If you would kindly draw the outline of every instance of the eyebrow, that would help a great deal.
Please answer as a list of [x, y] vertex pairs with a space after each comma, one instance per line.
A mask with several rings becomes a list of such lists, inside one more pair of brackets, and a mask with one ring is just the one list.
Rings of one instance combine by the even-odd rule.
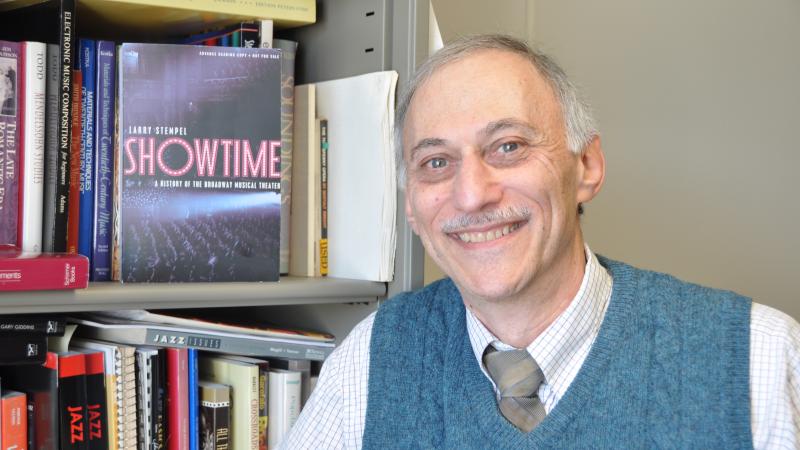
[[509, 118], [503, 118], [489, 123], [478, 133], [483, 137], [488, 137], [500, 131], [512, 128], [522, 131], [530, 137], [534, 137], [539, 135], [538, 130], [528, 123], [519, 119]]
[[438, 147], [443, 146], [447, 144], [447, 140], [440, 138], [424, 138], [418, 142], [415, 146], [410, 149], [409, 154], [409, 160], [414, 160], [416, 154], [420, 151], [426, 148], [431, 147]]

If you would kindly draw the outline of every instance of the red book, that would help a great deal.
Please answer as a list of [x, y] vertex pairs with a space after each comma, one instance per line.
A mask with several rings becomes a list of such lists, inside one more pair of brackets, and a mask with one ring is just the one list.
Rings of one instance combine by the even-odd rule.
[[167, 450], [189, 450], [189, 418], [188, 395], [188, 348], [167, 348]]
[[87, 287], [89, 276], [89, 263], [86, 257], [78, 254], [58, 253], [45, 253], [39, 254], [9, 250], [0, 250], [0, 291], [48, 290], [61, 289], [77, 289]]
[[88, 450], [88, 432], [86, 408], [87, 402], [86, 379], [86, 359], [84, 353], [72, 352], [58, 354], [59, 397], [60, 433], [61, 450]]
[[70, 175], [68, 205], [67, 230], [67, 252], [77, 254], [79, 227], [80, 195], [80, 165], [81, 159], [80, 155], [81, 141], [81, 98], [82, 72], [79, 70], [73, 70], [72, 117], [72, 131], [70, 151]]
[[105, 386], [104, 353], [100, 351], [85, 353], [86, 371], [87, 413], [88, 432], [89, 450], [105, 450], [109, 448], [108, 433], [108, 420], [106, 394]]
[[0, 401], [0, 414], [2, 417], [2, 426], [0, 430], [0, 444], [3, 450], [23, 450], [27, 449], [27, 398], [25, 394], [21, 392], [8, 390], [3, 390], [2, 397]]

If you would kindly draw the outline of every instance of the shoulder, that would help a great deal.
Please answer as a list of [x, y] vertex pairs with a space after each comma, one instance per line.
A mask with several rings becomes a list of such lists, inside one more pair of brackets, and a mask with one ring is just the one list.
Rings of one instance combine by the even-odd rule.
[[800, 324], [790, 316], [774, 308], [754, 302], [752, 306], [751, 317], [751, 344], [753, 348], [754, 355], [758, 353], [777, 353], [787, 356], [793, 356], [796, 360], [800, 346]]

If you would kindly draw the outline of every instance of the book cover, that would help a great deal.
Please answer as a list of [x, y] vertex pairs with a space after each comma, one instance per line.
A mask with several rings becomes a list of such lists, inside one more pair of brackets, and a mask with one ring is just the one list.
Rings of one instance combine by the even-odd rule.
[[111, 281], [111, 263], [112, 207], [114, 150], [116, 53], [115, 42], [101, 40], [96, 42], [96, 78], [94, 130], [94, 196], [93, 231], [91, 265], [91, 281]]
[[231, 450], [259, 450], [258, 421], [258, 386], [259, 374], [258, 367], [255, 365], [218, 356], [202, 355], [199, 361], [200, 374], [203, 379], [231, 386], [232, 403], [231, 420], [232, 425], [231, 436]]
[[17, 218], [19, 210], [18, 199], [20, 157], [19, 152], [19, 133], [18, 129], [19, 119], [19, 82], [21, 60], [20, 45], [14, 42], [0, 41], [0, 246], [17, 246]]
[[316, 133], [316, 92], [314, 84], [295, 86], [293, 114], [293, 144], [294, 150], [291, 181], [293, 194], [290, 218], [290, 275], [312, 277], [316, 275], [318, 265], [315, 250], [317, 239], [319, 208], [319, 139]]
[[46, 290], [86, 288], [88, 284], [88, 260], [81, 255], [62, 253], [32, 253], [13, 250], [1, 250], [0, 255], [0, 291]]
[[230, 437], [230, 387], [226, 385], [202, 380], [199, 383], [201, 401], [200, 402], [200, 450], [228, 450]]
[[[70, 118], [72, 114], [70, 100], [72, 90], [71, 73], [74, 51], [74, 22], [75, 4], [74, 0], [38, 0], [34, 2], [14, 2], [16, 7], [0, 15], [0, 26], [5, 38], [20, 41], [38, 41], [54, 45], [55, 52], [48, 51], [48, 59], [54, 58], [52, 77], [57, 77], [57, 84], [52, 91], [48, 87], [48, 96], [54, 101], [55, 112], [48, 106], [47, 142], [50, 150], [46, 151], [45, 176], [49, 184], [45, 184], [46, 194], [44, 201], [44, 209], [49, 212], [43, 217], [45, 226], [43, 230], [43, 251], [54, 252], [66, 252], [66, 236], [70, 163], [69, 156], [69, 145], [71, 138]], [[52, 69], [48, 61], [48, 71]]]
[[304, 406], [310, 395], [311, 389], [310, 383], [311, 373], [311, 361], [307, 360], [274, 359], [271, 366], [275, 369], [281, 369], [295, 371], [301, 373], [301, 408]]
[[89, 450], [107, 450], [109, 445], [108, 436], [108, 421], [107, 402], [105, 385], [104, 354], [102, 351], [87, 351], [85, 354], [87, 403], [86, 408], [87, 422], [88, 446]]
[[58, 360], [58, 356], [52, 352], [47, 352], [45, 362], [41, 364], [4, 367], [0, 369], [0, 377], [4, 386], [16, 390], [25, 392], [34, 405], [33, 419], [34, 423], [32, 436], [29, 435], [30, 448], [36, 450], [59, 450]]
[[268, 409], [269, 401], [269, 383], [270, 361], [237, 355], [228, 355], [226, 358], [254, 365], [258, 368], [259, 379], [258, 380], [258, 426], [259, 450], [267, 450], [268, 446], [268, 433], [269, 413]]
[[281, 51], [281, 228], [281, 239], [280, 270], [281, 274], [288, 274], [290, 261], [290, 235], [291, 231], [290, 222], [291, 201], [292, 195], [291, 185], [293, 141], [294, 91], [294, 78], [296, 54], [298, 42], [282, 39], [274, 39], [271, 46]]
[[199, 450], [199, 416], [199, 404], [198, 400], [199, 390], [198, 383], [199, 379], [198, 370], [198, 349], [188, 349], [188, 403], [189, 425], [189, 450]]
[[85, 354], [76, 352], [67, 352], [58, 354], [59, 393], [60, 449], [65, 450], [89, 450], [88, 441], [88, 430], [86, 409], [87, 399]]
[[167, 358], [167, 433], [167, 450], [189, 450], [189, 422], [188, 399], [188, 354], [187, 349], [167, 348], [166, 354]]
[[269, 414], [270, 420], [268, 432], [268, 448], [277, 448], [280, 443], [296, 421], [300, 413], [301, 399], [301, 373], [296, 371], [277, 369], [273, 369], [270, 374], [269, 405]]
[[46, 94], [46, 44], [39, 42], [27, 41], [22, 43], [23, 62], [22, 95], [20, 101], [20, 109], [23, 114], [21, 128], [20, 156], [19, 213], [17, 227], [17, 237], [18, 245], [23, 251], [40, 252], [42, 248], [42, 227], [44, 184], [45, 116]]
[[28, 333], [39, 334], [44, 334], [50, 336], [63, 336], [65, 331], [65, 319], [49, 315], [4, 315], [0, 317], [0, 336]]
[[[59, 152], [58, 143], [59, 99], [59, 88], [61, 80], [60, 63], [60, 50], [57, 44], [47, 44], [46, 67], [45, 147], [44, 158], [44, 193], [42, 227], [42, 252], [55, 252], [55, 227], [57, 200], [56, 188], [57, 184], [57, 173]], [[64, 230], [63, 242], [64, 246], [60, 251], [65, 251], [66, 230]]]
[[2, 336], [2, 345], [0, 345], [0, 365], [41, 364], [45, 362], [48, 348], [46, 335], [42, 334], [17, 334], [9, 336]]
[[82, 85], [81, 90], [81, 128], [80, 191], [78, 229], [78, 252], [91, 260], [92, 254], [94, 219], [94, 158], [95, 154], [94, 147], [95, 143], [94, 138], [95, 132], [94, 128], [96, 84], [96, 41], [87, 39], [79, 39], [79, 54]]
[[320, 151], [320, 212], [319, 217], [320, 221], [319, 230], [319, 252], [319, 276], [327, 276], [329, 272], [328, 243], [328, 154], [329, 150], [328, 131], [328, 121], [322, 118], [319, 123]]
[[334, 343], [287, 337], [273, 337], [240, 333], [234, 333], [193, 327], [177, 326], [134, 321], [98, 316], [71, 317], [69, 321], [79, 324], [76, 334], [87, 337], [136, 345], [153, 345], [186, 348], [192, 348], [214, 352], [259, 357], [280, 357], [294, 359], [324, 360], [333, 350]]
[[136, 352], [136, 366], [138, 426], [138, 449], [143, 450], [159, 450], [163, 441], [163, 432], [160, 428], [160, 424], [163, 418], [163, 392], [164, 388], [161, 384], [164, 379], [163, 358], [159, 355], [167, 350], [153, 347], [137, 347]]
[[0, 401], [0, 414], [2, 425], [0, 428], [0, 444], [4, 450], [25, 450], [27, 447], [27, 398], [24, 392], [3, 389]]
[[120, 213], [121, 243], [121, 281], [126, 282], [269, 281], [278, 280], [280, 202], [280, 53], [270, 49], [224, 48], [161, 44], [122, 44], [120, 59], [120, 147], [122, 155]]

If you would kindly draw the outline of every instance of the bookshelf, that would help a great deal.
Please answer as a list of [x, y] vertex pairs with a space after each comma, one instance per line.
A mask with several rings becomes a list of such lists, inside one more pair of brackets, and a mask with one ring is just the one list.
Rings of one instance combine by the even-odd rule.
[[[412, 233], [404, 217], [404, 194], [398, 191], [397, 212], [397, 241], [394, 282], [384, 283], [352, 280], [285, 277], [277, 283], [120, 284], [92, 283], [86, 290], [64, 291], [0, 292], [0, 314], [83, 311], [140, 308], [183, 308], [248, 307], [256, 315], [267, 314], [259, 308], [281, 305], [323, 305], [327, 308], [341, 306], [341, 315], [348, 316], [351, 310], [356, 311], [347, 323], [355, 323], [368, 312], [361, 308], [347, 308], [352, 303], [370, 303], [374, 306], [380, 300], [400, 292], [420, 287], [423, 280], [423, 250], [419, 241]], [[317, 23], [275, 34], [300, 41], [303, 51], [298, 55], [297, 84], [325, 80], [383, 70], [397, 70], [401, 87], [416, 65], [427, 56], [429, 0], [322, 0], [317, 2]], [[81, 19], [80, 12], [105, 0], [76, 0], [80, 31], [92, 30], [99, 19], [98, 8], [92, 8], [88, 18]], [[156, 37], [164, 30], [155, 13], [152, 26], [140, 34], [144, 37]], [[242, 16], [217, 14], [215, 20], [235, 22]], [[340, 338], [350, 329], [329, 329]]]

